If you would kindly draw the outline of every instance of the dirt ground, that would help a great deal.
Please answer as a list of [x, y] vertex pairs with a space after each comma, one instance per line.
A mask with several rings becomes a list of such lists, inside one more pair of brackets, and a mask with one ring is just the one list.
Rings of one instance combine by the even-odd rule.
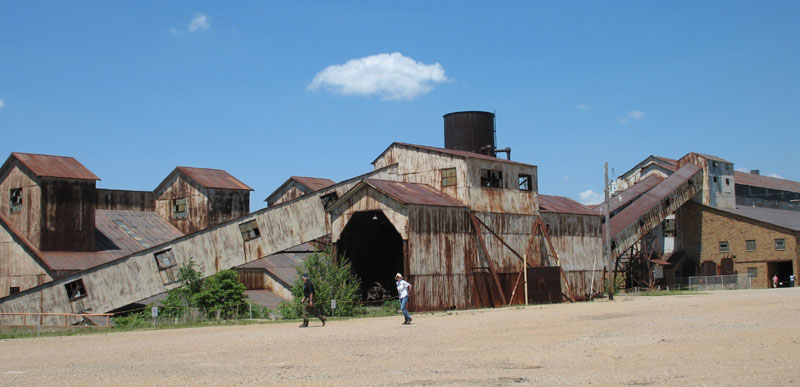
[[402, 325], [402, 316], [329, 322], [324, 328], [315, 320], [310, 328], [300, 329], [293, 323], [194, 328], [0, 341], [0, 385], [230, 385], [234, 384], [351, 385], [496, 385], [519, 384], [556, 385], [800, 385], [800, 288], [724, 291], [701, 294], [655, 297], [620, 297], [615, 301], [552, 305], [415, 315], [413, 325]]

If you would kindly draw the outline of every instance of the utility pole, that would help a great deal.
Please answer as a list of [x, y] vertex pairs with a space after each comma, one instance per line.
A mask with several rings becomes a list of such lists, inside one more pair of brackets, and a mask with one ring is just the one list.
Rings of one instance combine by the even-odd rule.
[[611, 241], [610, 228], [609, 194], [608, 164], [606, 161], [604, 164], [605, 175], [604, 184], [604, 193], [605, 205], [604, 209], [605, 223], [605, 238], [606, 252], [608, 263], [608, 288], [609, 300], [614, 300], [614, 282], [615, 278], [614, 273], [614, 267], [610, 242]]

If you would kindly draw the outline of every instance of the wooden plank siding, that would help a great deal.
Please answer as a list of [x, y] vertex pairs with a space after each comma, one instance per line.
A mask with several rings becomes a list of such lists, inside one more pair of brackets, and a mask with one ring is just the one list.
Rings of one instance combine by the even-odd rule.
[[[164, 282], [153, 254], [170, 248], [179, 266], [193, 259], [204, 277], [292, 247], [323, 236], [330, 232], [320, 196], [332, 191], [343, 194], [363, 178], [391, 179], [394, 167], [390, 166], [276, 206], [266, 208], [220, 225], [205, 229], [64, 278], [52, 281], [20, 293], [0, 299], [0, 312], [13, 313], [37, 312], [41, 309], [49, 313], [70, 313], [86, 311], [96, 312], [113, 310], [118, 308], [179, 286], [178, 282]], [[88, 295], [75, 301], [69, 300], [65, 284], [81, 279]], [[244, 242], [238, 225], [252, 220], [257, 222], [261, 236]]]
[[[40, 185], [39, 178], [31, 174], [25, 169], [20, 168], [19, 161], [13, 160], [12, 165], [5, 176], [0, 176], [0, 213], [4, 214], [11, 223], [15, 229], [22, 233], [35, 247], [41, 249], [42, 201], [42, 191]], [[16, 212], [10, 212], [10, 189], [22, 188], [23, 201], [21, 210]]]

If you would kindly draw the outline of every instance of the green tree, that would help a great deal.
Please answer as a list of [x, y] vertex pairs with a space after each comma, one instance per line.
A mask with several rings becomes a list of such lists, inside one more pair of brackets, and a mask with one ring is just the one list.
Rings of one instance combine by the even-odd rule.
[[336, 316], [350, 316], [365, 312], [359, 302], [361, 297], [360, 290], [360, 279], [351, 272], [351, 265], [345, 257], [340, 257], [337, 262], [334, 258], [329, 248], [323, 252], [316, 252], [307, 258], [301, 266], [297, 268], [298, 278], [292, 286], [293, 301], [283, 302], [279, 305], [279, 312], [283, 318], [297, 318], [301, 316], [303, 305], [300, 301], [303, 297], [303, 283], [300, 277], [304, 273], [308, 273], [315, 289], [315, 296], [314, 303], [316, 308], [327, 316], [331, 316], [331, 299], [336, 299], [337, 306], [336, 311]]
[[[178, 319], [186, 319], [187, 315], [200, 315], [207, 318], [212, 317], [221, 318], [236, 317], [248, 308], [244, 301], [248, 298], [243, 292], [247, 289], [238, 279], [238, 275], [235, 271], [229, 270], [221, 271], [203, 280], [201, 273], [195, 269], [196, 263], [191, 259], [179, 269], [179, 278], [183, 286], [169, 291], [167, 299], [163, 302], [164, 308], [162, 315]], [[200, 309], [203, 313], [188, 313]]]

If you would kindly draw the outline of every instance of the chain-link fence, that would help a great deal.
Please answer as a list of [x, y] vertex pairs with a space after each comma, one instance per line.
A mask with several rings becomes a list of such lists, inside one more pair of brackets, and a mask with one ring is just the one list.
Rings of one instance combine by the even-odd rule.
[[687, 284], [689, 289], [694, 290], [726, 290], [747, 289], [751, 289], [751, 277], [746, 274], [735, 274], [733, 275], [699, 276], [687, 277]]

